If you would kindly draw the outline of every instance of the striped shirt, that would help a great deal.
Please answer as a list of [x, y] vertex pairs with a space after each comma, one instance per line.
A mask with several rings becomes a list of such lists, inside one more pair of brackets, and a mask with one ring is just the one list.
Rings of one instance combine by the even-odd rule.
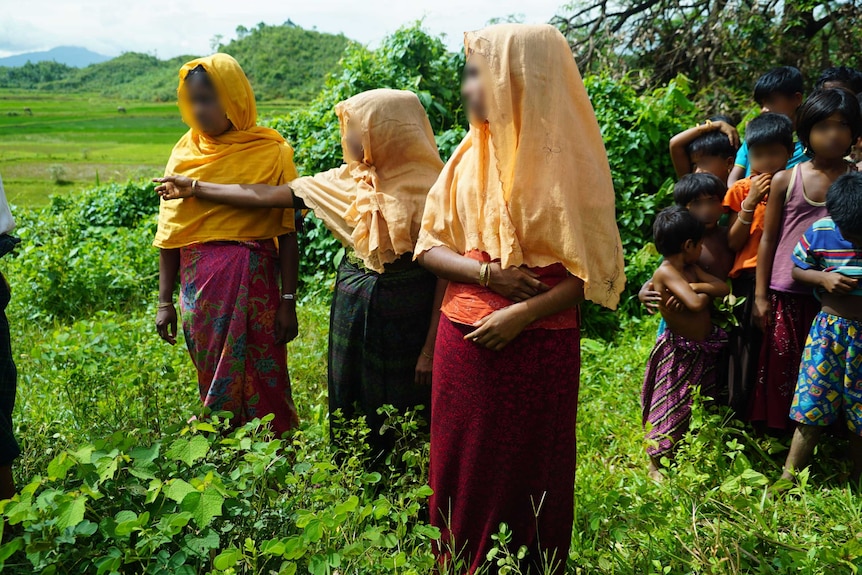
[[[836, 272], [852, 278], [862, 278], [862, 249], [844, 238], [830, 216], [817, 221], [807, 230], [794, 249], [792, 256], [793, 263], [798, 267], [806, 270], [810, 269], [827, 272]], [[862, 295], [862, 286], [850, 293], [854, 295]]]

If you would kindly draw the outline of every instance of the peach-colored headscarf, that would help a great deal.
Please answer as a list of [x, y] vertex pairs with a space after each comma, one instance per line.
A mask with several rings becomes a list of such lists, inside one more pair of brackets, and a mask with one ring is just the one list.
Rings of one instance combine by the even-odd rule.
[[[377, 89], [358, 94], [338, 104], [335, 109], [340, 121], [345, 164], [338, 168], [310, 177], [299, 178], [290, 184], [293, 189], [326, 225], [340, 241], [352, 247], [368, 268], [382, 273], [385, 265], [414, 250], [427, 194], [439, 175], [443, 165], [426, 112], [415, 94], [406, 90]], [[364, 158], [351, 158], [344, 140], [349, 125], [360, 130]]]
[[585, 282], [586, 299], [614, 309], [625, 283], [623, 253], [615, 215], [615, 198], [608, 161], [596, 118], [568, 44], [558, 30], [548, 25], [505, 24], [465, 34], [466, 54], [480, 64], [489, 118], [484, 122], [473, 121], [469, 132], [454, 153], [429, 194], [415, 254], [419, 254], [437, 246], [446, 246], [462, 254], [476, 250], [484, 251], [506, 267], [523, 265], [541, 267], [559, 263]]

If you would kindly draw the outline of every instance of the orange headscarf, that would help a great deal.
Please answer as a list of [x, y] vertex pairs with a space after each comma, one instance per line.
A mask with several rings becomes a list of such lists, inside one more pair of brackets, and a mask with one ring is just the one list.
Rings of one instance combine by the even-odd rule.
[[608, 161], [595, 115], [567, 41], [554, 27], [505, 24], [465, 34], [466, 54], [480, 63], [488, 113], [487, 122], [473, 122], [469, 132], [450, 159], [428, 197], [420, 235], [415, 251], [417, 255], [436, 246], [446, 246], [462, 254], [476, 250], [485, 252], [505, 266], [545, 267], [559, 262], [584, 281], [586, 298], [609, 308], [616, 308], [625, 282], [622, 246], [615, 218], [615, 198]]
[[[352, 247], [368, 268], [382, 273], [385, 265], [408, 253], [412, 253], [418, 236], [427, 193], [438, 177], [443, 164], [439, 155], [430, 122], [417, 96], [410, 91], [378, 89], [361, 93], [338, 104], [336, 110], [340, 123], [345, 164], [338, 168], [310, 177], [301, 178], [291, 183], [292, 188], [327, 226], [340, 241]], [[364, 158], [351, 158], [344, 140], [349, 126], [360, 131]]]
[[[178, 95], [182, 119], [191, 128], [175, 145], [165, 171], [166, 175], [183, 175], [200, 180], [218, 183], [238, 182], [277, 185], [295, 178], [297, 174], [292, 160], [293, 152], [279, 132], [256, 125], [257, 116], [255, 100], [251, 85], [236, 60], [227, 54], [215, 54], [188, 62], [180, 69]], [[161, 248], [177, 248], [196, 243], [223, 240], [235, 241], [269, 239], [294, 231], [293, 210], [236, 208], [195, 198], [161, 202], [158, 227], [154, 245]], [[185, 77], [200, 64], [205, 70], [234, 129], [216, 137], [207, 136], [198, 129], [185, 90]]]

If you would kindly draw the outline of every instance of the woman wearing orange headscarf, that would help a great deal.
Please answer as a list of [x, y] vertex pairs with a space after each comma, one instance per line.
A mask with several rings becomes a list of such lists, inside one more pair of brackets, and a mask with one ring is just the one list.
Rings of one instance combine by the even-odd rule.
[[415, 252], [423, 265], [448, 282], [437, 338], [432, 395], [431, 459], [431, 522], [442, 530], [441, 562], [459, 556], [473, 573], [483, 562], [501, 522], [508, 523], [512, 534], [511, 548], [528, 547], [528, 561], [537, 569], [546, 559], [553, 572], [563, 572], [571, 539], [575, 466], [575, 432], [580, 360], [579, 305], [585, 298], [614, 309], [624, 286], [622, 250], [615, 219], [614, 194], [606, 154], [595, 116], [567, 42], [552, 26], [501, 25], [466, 34], [467, 65], [462, 90], [470, 112], [471, 128], [430, 191]]
[[[160, 248], [159, 309], [156, 322], [159, 335], [173, 345], [176, 341], [177, 317], [172, 297], [179, 273], [183, 327], [188, 350], [198, 372], [199, 392], [205, 407], [212, 411], [231, 411], [235, 425], [272, 413], [271, 427], [279, 436], [299, 423], [291, 395], [285, 344], [296, 335], [295, 295], [298, 259], [292, 209], [239, 209], [193, 198], [178, 202], [161, 202], [155, 246]], [[224, 53], [190, 61], [181, 68], [178, 97], [183, 120], [190, 128], [174, 147], [165, 173], [220, 182], [239, 180], [276, 185], [297, 177], [290, 148], [278, 132], [256, 125], [256, 107], [253, 91], [238, 62]]]
[[391, 448], [391, 434], [380, 435], [385, 418], [376, 411], [387, 403], [401, 410], [430, 403], [430, 374], [436, 334], [435, 277], [413, 261], [413, 250], [419, 231], [426, 196], [442, 167], [430, 122], [417, 96], [409, 91], [382, 89], [366, 91], [336, 105], [336, 111], [341, 126], [344, 165], [314, 176], [300, 178], [282, 186], [222, 185], [176, 177], [158, 179], [163, 185], [156, 189], [167, 199], [189, 196], [241, 206], [310, 207], [348, 250], [339, 267], [331, 310], [329, 353], [329, 408], [349, 418], [363, 414], [371, 430], [368, 440], [377, 459]]

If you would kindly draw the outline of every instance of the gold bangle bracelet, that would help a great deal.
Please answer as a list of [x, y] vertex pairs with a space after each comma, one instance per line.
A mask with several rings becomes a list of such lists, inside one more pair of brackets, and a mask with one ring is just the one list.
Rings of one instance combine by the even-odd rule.
[[175, 304], [172, 302], [159, 302], [158, 307], [159, 310], [161, 310], [169, 308], [173, 308]]

